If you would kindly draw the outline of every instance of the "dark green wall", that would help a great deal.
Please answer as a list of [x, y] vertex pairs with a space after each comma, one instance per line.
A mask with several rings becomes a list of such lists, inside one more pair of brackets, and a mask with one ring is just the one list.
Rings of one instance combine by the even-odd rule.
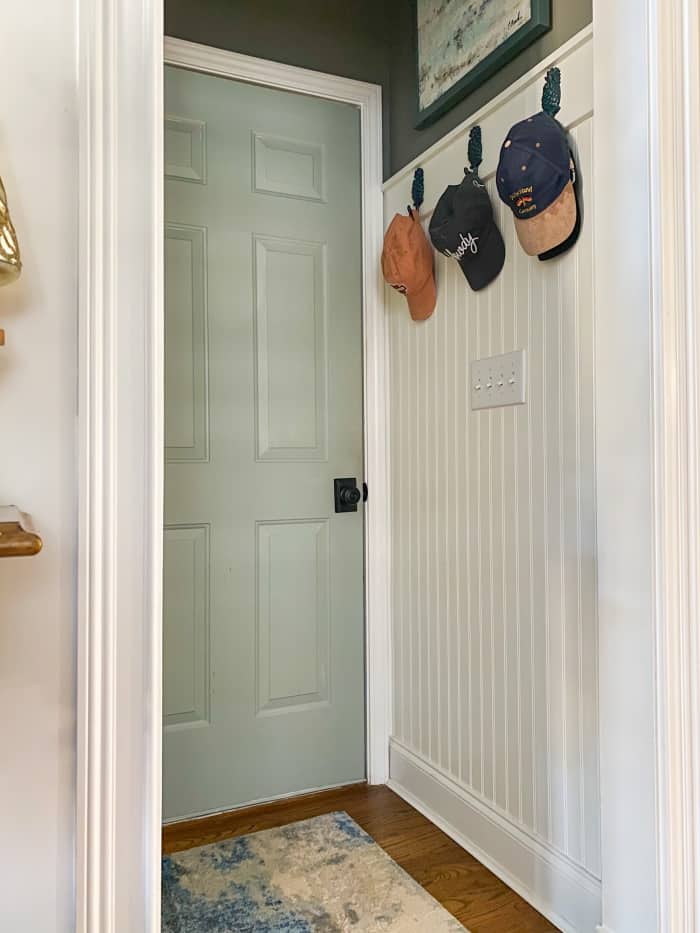
[[460, 102], [432, 125], [422, 130], [415, 130], [416, 83], [411, 16], [412, 0], [390, 0], [389, 18], [393, 25], [391, 50], [389, 91], [390, 99], [388, 134], [390, 145], [389, 166], [392, 174], [421, 153], [429, 146], [466, 119], [586, 25], [592, 21], [592, 0], [553, 0], [553, 29], [519, 54], [515, 59]]
[[413, 0], [239, 0], [165, 0], [165, 30], [168, 35], [298, 66], [381, 84], [384, 92], [384, 171], [388, 177], [469, 116], [592, 20], [592, 0], [553, 0], [553, 29], [427, 129], [414, 129], [416, 88], [412, 32]]

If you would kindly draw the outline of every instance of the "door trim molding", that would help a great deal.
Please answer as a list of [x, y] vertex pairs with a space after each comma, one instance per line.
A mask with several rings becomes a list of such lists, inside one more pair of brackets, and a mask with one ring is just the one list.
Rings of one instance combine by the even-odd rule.
[[[599, 595], [601, 646], [601, 775], [603, 863], [603, 930], [652, 930], [662, 933], [692, 933], [700, 926], [700, 693], [698, 689], [700, 586], [700, 275], [700, 207], [694, 197], [694, 156], [700, 144], [700, 16], [693, 0], [594, 1], [595, 45], [595, 213]], [[632, 152], [637, 170], [629, 171]], [[626, 361], [621, 379], [620, 358]]]
[[388, 778], [390, 715], [390, 675], [389, 626], [390, 612], [389, 553], [388, 422], [389, 348], [386, 315], [383, 304], [383, 287], [379, 264], [383, 239], [382, 159], [382, 107], [381, 88], [376, 85], [273, 62], [166, 36], [164, 44], [165, 63], [191, 70], [355, 105], [359, 109], [361, 131], [362, 211], [364, 437], [365, 477], [370, 491], [365, 514], [365, 572], [367, 777], [370, 784], [383, 784]]
[[162, 4], [148, 0], [78, 0], [79, 183], [78, 302], [79, 379], [77, 425], [78, 481], [77, 644], [76, 930], [80, 933], [160, 930], [161, 688], [161, 613], [163, 454], [163, 207]]
[[[76, 916], [77, 933], [159, 932], [160, 924], [162, 637], [163, 419], [163, 4], [149, 0], [78, 0], [80, 157], [78, 478], [79, 550], [77, 573], [78, 662], [77, 667]], [[378, 87], [167, 39], [168, 62], [354, 104], [360, 109], [362, 134], [365, 438], [365, 466], [371, 493], [366, 516], [368, 778], [382, 784], [388, 775], [389, 693], [388, 459], [387, 422], [388, 344], [378, 259], [383, 235], [381, 185], [381, 92]]]
[[656, 626], [656, 687], [659, 926], [660, 933], [690, 933], [700, 926], [700, 691], [696, 683], [700, 657], [698, 618], [700, 611], [700, 337], [698, 314], [700, 310], [700, 207], [694, 197], [694, 159], [700, 145], [700, 13], [694, 0], [649, 1], [651, 241], [653, 245], [651, 282], [652, 328], [653, 567]]

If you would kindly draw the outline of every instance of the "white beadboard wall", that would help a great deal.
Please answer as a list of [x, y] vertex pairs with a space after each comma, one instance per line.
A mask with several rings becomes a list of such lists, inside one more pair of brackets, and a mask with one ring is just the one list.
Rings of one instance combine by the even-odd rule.
[[[385, 222], [408, 204], [414, 164], [424, 167], [427, 197], [421, 213], [426, 222], [443, 187], [461, 179], [471, 122], [482, 124], [485, 157], [482, 168], [506, 243], [507, 259], [501, 276], [484, 292], [472, 293], [456, 263], [436, 253], [439, 300], [434, 317], [422, 324], [411, 322], [402, 296], [385, 289], [390, 325], [391, 393], [393, 734], [391, 752], [391, 785], [454, 836], [565, 930], [592, 932], [600, 921], [600, 864], [594, 428], [594, 328], [592, 226], [592, 34], [589, 28], [385, 186]], [[561, 259], [544, 263], [527, 257], [517, 244], [511, 214], [496, 196], [494, 174], [500, 145], [511, 124], [538, 109], [544, 71], [555, 62], [562, 70], [562, 122], [569, 127], [578, 155], [585, 214], [579, 244]], [[527, 350], [527, 405], [472, 413], [469, 403], [469, 361], [520, 348]]]

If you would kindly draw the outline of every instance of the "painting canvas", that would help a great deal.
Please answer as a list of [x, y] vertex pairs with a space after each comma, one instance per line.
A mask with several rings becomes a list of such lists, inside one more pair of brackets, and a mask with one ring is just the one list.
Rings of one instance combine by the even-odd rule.
[[415, 0], [415, 22], [418, 83], [418, 126], [425, 126], [443, 113], [459, 99], [471, 91], [550, 27], [550, 0]]

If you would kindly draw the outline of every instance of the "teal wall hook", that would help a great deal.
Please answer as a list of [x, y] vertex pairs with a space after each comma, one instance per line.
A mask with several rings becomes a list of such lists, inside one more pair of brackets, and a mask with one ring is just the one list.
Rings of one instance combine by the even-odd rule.
[[553, 67], [548, 70], [545, 77], [545, 82], [542, 95], [542, 110], [550, 116], [554, 118], [560, 110], [561, 92], [561, 75], [559, 67]]
[[468, 154], [469, 170], [478, 176], [478, 171], [483, 158], [482, 145], [482, 135], [480, 125], [476, 125], [471, 128], [468, 143]]
[[[413, 207], [418, 212], [424, 200], [424, 170], [419, 166], [415, 171], [411, 191]], [[413, 213], [411, 208], [409, 205], [408, 212]]]

